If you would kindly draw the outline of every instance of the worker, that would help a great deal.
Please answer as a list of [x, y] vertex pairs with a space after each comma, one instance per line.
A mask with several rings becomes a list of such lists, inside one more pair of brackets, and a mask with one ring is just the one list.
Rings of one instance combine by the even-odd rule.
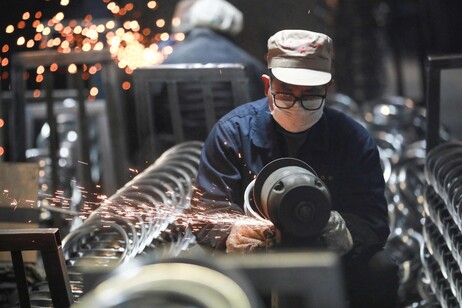
[[[331, 70], [334, 52], [332, 39], [325, 34], [302, 30], [281, 30], [269, 38], [267, 61], [270, 74], [262, 76], [266, 97], [238, 107], [220, 119], [208, 136], [202, 151], [192, 204], [200, 204], [223, 211], [242, 212], [245, 189], [265, 165], [278, 158], [291, 157], [299, 159], [311, 166], [327, 186], [331, 197], [331, 209], [330, 217], [320, 236], [326, 247], [338, 252], [344, 265], [345, 279], [350, 307], [394, 307], [397, 301], [398, 267], [384, 249], [389, 232], [387, 205], [384, 194], [385, 185], [376, 143], [364, 127], [344, 113], [325, 106], [325, 100], [329, 87], [333, 82]], [[268, 227], [248, 227], [235, 224], [228, 228], [208, 226], [195, 233], [200, 244], [237, 253], [249, 252], [268, 245], [268, 234], [272, 234]], [[217, 236], [221, 232], [227, 232], [224, 236]]]

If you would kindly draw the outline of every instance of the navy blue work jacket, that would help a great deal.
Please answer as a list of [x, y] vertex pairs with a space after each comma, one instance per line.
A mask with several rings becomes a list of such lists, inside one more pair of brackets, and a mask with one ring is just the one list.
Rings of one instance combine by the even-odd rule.
[[[310, 165], [327, 186], [331, 195], [332, 209], [338, 211], [346, 222], [354, 241], [353, 254], [360, 255], [370, 255], [383, 247], [389, 234], [387, 205], [384, 194], [385, 185], [377, 146], [367, 130], [352, 118], [337, 110], [325, 106], [322, 118], [310, 129], [306, 140], [295, 157]], [[283, 136], [276, 127], [268, 106], [268, 99], [264, 98], [238, 107], [223, 117], [215, 126], [207, 138], [202, 152], [197, 179], [197, 190], [201, 192], [200, 198], [204, 200], [214, 200], [229, 201], [242, 207], [246, 187], [266, 164], [278, 158], [287, 157], [287, 150]]]

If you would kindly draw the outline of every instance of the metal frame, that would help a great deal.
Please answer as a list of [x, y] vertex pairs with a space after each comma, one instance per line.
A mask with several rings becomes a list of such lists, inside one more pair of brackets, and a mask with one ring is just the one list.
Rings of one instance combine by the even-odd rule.
[[73, 302], [73, 298], [62, 248], [59, 232], [57, 228], [48, 229], [29, 229], [7, 230], [0, 230], [0, 251], [10, 251], [18, 289], [20, 305], [22, 307], [30, 307], [30, 300], [23, 259], [22, 255], [22, 251], [27, 250], [38, 250], [41, 254], [54, 307], [69, 307]]
[[426, 63], [426, 95], [425, 97], [427, 109], [427, 126], [426, 147], [427, 153], [440, 143], [440, 111], [441, 71], [445, 69], [462, 68], [462, 54], [455, 54], [453, 55], [428, 55]]
[[[122, 106], [122, 94], [120, 88], [120, 72], [111, 55], [109, 50], [81, 52], [62, 53], [52, 50], [22, 52], [15, 54], [12, 59], [12, 88], [13, 96], [9, 119], [10, 127], [10, 160], [15, 161], [25, 161], [26, 139], [25, 111], [26, 101], [25, 95], [26, 91], [26, 86], [23, 75], [27, 69], [35, 68], [41, 65], [48, 67], [54, 63], [60, 66], [76, 64], [80, 69], [84, 63], [88, 65], [100, 63], [102, 67], [101, 71], [104, 88], [109, 127], [110, 141], [110, 148], [106, 151], [104, 159], [111, 162], [111, 167], [103, 171], [107, 179], [104, 189], [108, 193], [113, 193], [129, 179], [128, 168], [127, 139], [124, 118], [124, 112]], [[57, 174], [58, 164], [57, 151], [58, 145], [54, 105], [53, 75], [46, 69], [45, 84], [45, 97], [47, 108], [47, 118], [51, 129], [50, 138], [50, 155], [52, 163], [52, 187], [57, 188], [58, 178]], [[78, 105], [77, 112], [80, 141], [79, 148], [79, 153], [81, 161], [88, 161], [88, 151], [87, 120], [82, 78], [75, 78]], [[88, 168], [82, 168], [83, 185], [91, 183], [91, 177]]]
[[[111, 187], [112, 194], [114, 191], [114, 174], [112, 162], [113, 157], [113, 153], [110, 153], [111, 143], [110, 129], [108, 123], [109, 119], [105, 109], [105, 102], [101, 99], [97, 99], [86, 106], [86, 111], [88, 119], [92, 121], [97, 128], [98, 134], [98, 146], [102, 156], [100, 164], [102, 171], [102, 177], [101, 181], [104, 188]], [[34, 127], [34, 121], [44, 121], [47, 117], [47, 106], [42, 102], [26, 105], [26, 117], [25, 122], [26, 138], [25, 142], [27, 148], [32, 148], [34, 142], [33, 137], [37, 133]], [[62, 115], [76, 114], [78, 106], [68, 107], [64, 107], [61, 102], [55, 102], [54, 107], [55, 113]], [[109, 172], [109, 176], [106, 176], [106, 172]]]
[[[2, 86], [1, 77], [0, 80], [0, 119], [4, 119], [4, 108], [3, 103], [4, 105], [3, 99]], [[0, 147], [4, 147], [2, 148], [5, 149], [5, 137], [6, 125], [2, 126], [4, 127], [0, 127]], [[6, 153], [5, 153], [2, 154], [4, 155], [0, 155], [0, 162], [4, 162]]]
[[163, 64], [151, 67], [144, 67], [136, 69], [133, 74], [135, 90], [137, 129], [138, 145], [142, 144], [146, 145], [146, 150], [150, 153], [156, 153], [155, 142], [152, 138], [145, 139], [146, 137], [155, 136], [154, 131], [154, 119], [153, 114], [156, 102], [151, 102], [151, 93], [150, 88], [153, 83], [165, 83], [167, 87], [168, 97], [168, 102], [159, 102], [162, 103], [168, 103], [170, 108], [170, 118], [173, 124], [173, 130], [174, 140], [176, 144], [186, 141], [184, 135], [183, 128], [183, 124], [180, 113], [181, 106], [179, 101], [178, 86], [179, 83], [193, 83], [200, 84], [204, 103], [205, 124], [208, 132], [218, 119], [215, 113], [215, 102], [212, 91], [212, 84], [219, 82], [230, 82], [233, 95], [232, 101], [235, 107], [249, 101], [248, 80], [246, 75], [244, 66], [240, 64], [203, 64], [193, 63], [191, 64]]
[[229, 255], [215, 256], [214, 260], [221, 268], [233, 272], [237, 271], [245, 274], [251, 284], [260, 295], [272, 295], [272, 307], [295, 307], [292, 297], [302, 299], [303, 304], [297, 301], [297, 307], [346, 307], [346, 289], [340, 259], [334, 252], [324, 251], [282, 251], [266, 254], [249, 254], [245, 256], [235, 256]]

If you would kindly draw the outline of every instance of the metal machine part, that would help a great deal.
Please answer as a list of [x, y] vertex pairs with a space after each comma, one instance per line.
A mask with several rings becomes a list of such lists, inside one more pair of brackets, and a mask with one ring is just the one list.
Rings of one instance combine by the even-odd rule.
[[177, 261], [173, 262], [151, 264], [138, 267], [134, 267], [120, 271], [100, 284], [93, 290], [84, 296], [75, 307], [83, 308], [98, 307], [105, 308], [114, 307], [187, 307], [210, 308], [218, 307], [229, 308], [255, 308], [259, 307], [247, 289], [243, 288], [241, 280], [239, 283], [226, 274], [207, 266]]
[[327, 187], [308, 164], [300, 160], [292, 158], [281, 158], [266, 165], [259, 173], [256, 178], [253, 191], [254, 199], [257, 210], [261, 216], [272, 221], [276, 227], [280, 230], [282, 235], [287, 235], [305, 238], [317, 235], [326, 225], [330, 215], [331, 206], [330, 195]]

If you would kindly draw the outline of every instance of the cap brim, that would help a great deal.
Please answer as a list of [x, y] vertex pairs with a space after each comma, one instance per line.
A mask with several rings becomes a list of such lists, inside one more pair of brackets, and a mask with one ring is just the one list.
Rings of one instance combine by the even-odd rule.
[[331, 73], [314, 70], [307, 69], [293, 68], [272, 68], [271, 71], [274, 76], [279, 80], [285, 83], [303, 86], [318, 86], [327, 84], [331, 81], [332, 77]]

